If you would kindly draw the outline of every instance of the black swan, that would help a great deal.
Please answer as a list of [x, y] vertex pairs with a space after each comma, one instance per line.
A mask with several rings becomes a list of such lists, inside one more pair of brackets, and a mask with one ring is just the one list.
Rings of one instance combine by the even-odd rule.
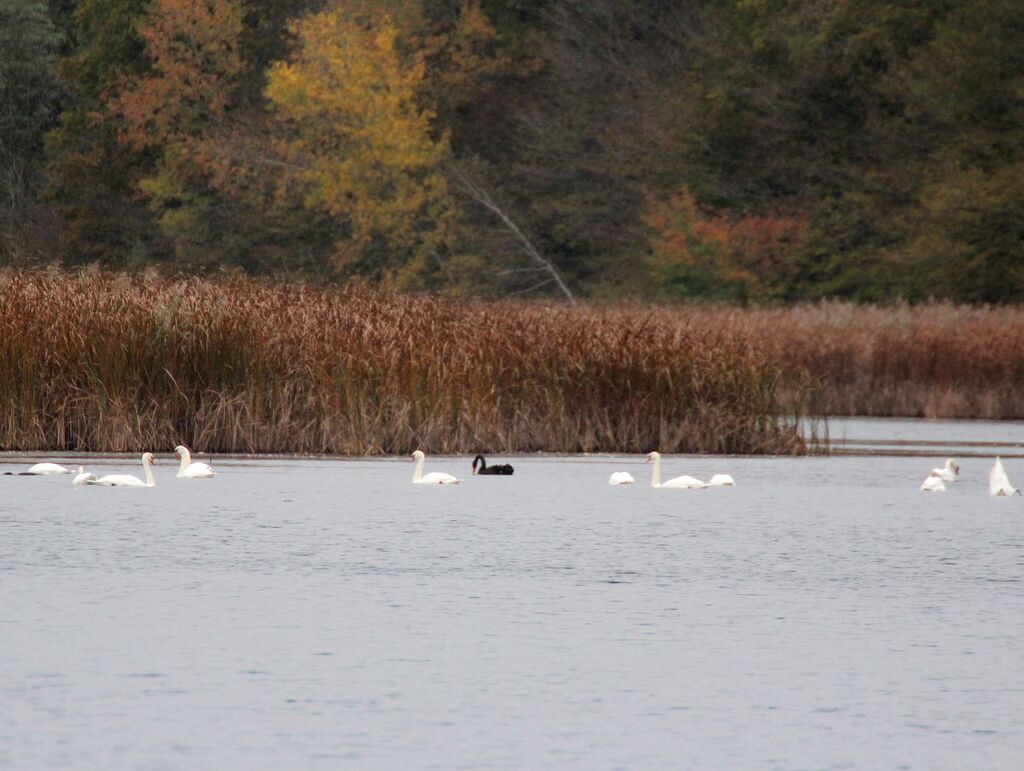
[[[488, 466], [482, 455], [477, 455], [472, 464], [473, 474], [486, 475], [512, 475], [514, 471], [513, 467], [508, 464], [501, 464]], [[477, 467], [479, 463], [479, 471]]]

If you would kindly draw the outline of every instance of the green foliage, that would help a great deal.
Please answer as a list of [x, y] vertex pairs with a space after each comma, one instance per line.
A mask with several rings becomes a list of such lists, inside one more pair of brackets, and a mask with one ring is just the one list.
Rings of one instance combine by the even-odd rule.
[[57, 87], [53, 71], [54, 61], [60, 38], [49, 18], [45, 0], [0, 0], [0, 189], [4, 190], [0, 209], [0, 254], [18, 249], [13, 243], [13, 231], [30, 202], [43, 146], [43, 134], [52, 121], [56, 105]]
[[42, 133], [52, 118], [56, 94], [56, 85], [52, 71], [59, 38], [49, 18], [44, 0], [0, 0], [0, 156], [6, 164], [18, 159], [30, 160], [37, 156], [42, 146]]
[[942, 1], [909, 4], [871, 0], [856, 4], [713, 3], [704, 14], [696, 76], [682, 89], [699, 108], [681, 111], [678, 145], [687, 159], [683, 169], [699, 199], [723, 206], [762, 209], [769, 202], [808, 215], [807, 234], [790, 260], [797, 277], [781, 293], [791, 297], [844, 296], [862, 300], [945, 297], [973, 300], [1010, 300], [1021, 296], [1019, 265], [1024, 249], [1013, 222], [1019, 197], [1014, 174], [1000, 167], [1019, 164], [1020, 130], [1022, 9], [1006, 0], [979, 0], [961, 5]]
[[891, 89], [908, 93], [904, 130], [921, 141], [920, 187], [916, 190], [916, 210], [910, 237], [897, 243], [892, 250], [898, 258], [918, 268], [941, 296], [953, 296], [970, 301], [1024, 300], [1024, 124], [1024, 6], [1005, 0], [972, 0], [957, 7], [937, 28], [934, 39], [915, 57], [906, 71], [893, 75]]
[[119, 127], [105, 109], [104, 96], [126, 76], [140, 71], [145, 65], [143, 44], [135, 28], [147, 4], [146, 0], [81, 0], [74, 13], [75, 33], [72, 50], [60, 61], [59, 70], [66, 95], [57, 127], [48, 136], [47, 192], [63, 222], [56, 257], [72, 264], [96, 262], [126, 266], [131, 254], [142, 254], [142, 260], [147, 262], [162, 254], [161, 245], [156, 242], [149, 216], [135, 186], [149, 159], [132, 152], [117, 142]]

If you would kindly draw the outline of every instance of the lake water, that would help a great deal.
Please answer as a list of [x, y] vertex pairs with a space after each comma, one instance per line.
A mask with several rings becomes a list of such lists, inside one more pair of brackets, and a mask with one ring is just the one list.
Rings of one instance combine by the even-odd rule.
[[[962, 480], [946, 495], [918, 493], [918, 485], [936, 461], [931, 457], [663, 458], [663, 475], [733, 473], [738, 487], [697, 491], [653, 490], [641, 457], [514, 458], [515, 477], [469, 478], [459, 487], [414, 487], [411, 461], [216, 460], [217, 479], [176, 481], [171, 456], [160, 456], [155, 489], [72, 488], [69, 477], [0, 477], [0, 766], [16, 768], [665, 768], [1014, 768], [1024, 753], [1024, 499], [987, 497], [988, 458], [962, 458]], [[99, 457], [88, 464], [93, 471], [142, 471], [135, 462]], [[430, 458], [426, 468], [469, 474], [469, 458]], [[638, 477], [633, 487], [608, 487], [607, 476], [620, 468]], [[1024, 460], [1008, 460], [1010, 479], [1024, 483]], [[28, 464], [25, 458], [6, 457], [3, 471]]]
[[1005, 458], [1024, 458], [1024, 421], [969, 421], [909, 419], [834, 418], [829, 421], [827, 436], [832, 451], [838, 453], [913, 455], [919, 454], [985, 456], [999, 455]]

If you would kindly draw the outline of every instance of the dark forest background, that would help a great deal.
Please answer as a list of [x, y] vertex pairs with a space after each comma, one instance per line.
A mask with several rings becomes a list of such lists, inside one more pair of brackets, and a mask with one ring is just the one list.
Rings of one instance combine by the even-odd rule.
[[947, 299], [968, 302], [1003, 302], [1024, 299], [1024, 4], [1017, 0], [785, 1], [751, 0], [592, 0], [588, 2], [499, 0], [0, 0], [0, 264], [110, 267], [200, 274], [235, 272], [302, 280], [353, 281], [458, 295], [783, 301], [838, 297], [864, 301]]

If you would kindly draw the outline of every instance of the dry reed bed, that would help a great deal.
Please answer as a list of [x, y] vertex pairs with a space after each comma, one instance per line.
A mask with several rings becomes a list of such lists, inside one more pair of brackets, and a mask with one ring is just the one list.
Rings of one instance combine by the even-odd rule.
[[121, 451], [168, 450], [181, 441], [203, 451], [365, 453], [512, 451], [731, 452], [799, 453], [805, 447], [796, 426], [802, 403], [779, 404], [778, 373], [757, 336], [735, 335], [716, 315], [620, 307], [579, 309], [523, 303], [472, 303], [374, 292], [275, 285], [243, 280], [177, 281], [119, 274], [2, 272], [0, 276], [0, 444], [4, 449]]
[[1024, 419], [1024, 310], [1019, 307], [958, 306], [947, 303], [892, 307], [858, 306], [838, 301], [780, 309], [703, 309], [690, 312], [703, 318], [697, 324], [715, 322], [729, 339], [756, 347], [785, 373], [796, 373], [797, 397], [802, 399], [808, 376], [818, 384], [817, 409], [827, 415], [895, 416], [935, 418]]

